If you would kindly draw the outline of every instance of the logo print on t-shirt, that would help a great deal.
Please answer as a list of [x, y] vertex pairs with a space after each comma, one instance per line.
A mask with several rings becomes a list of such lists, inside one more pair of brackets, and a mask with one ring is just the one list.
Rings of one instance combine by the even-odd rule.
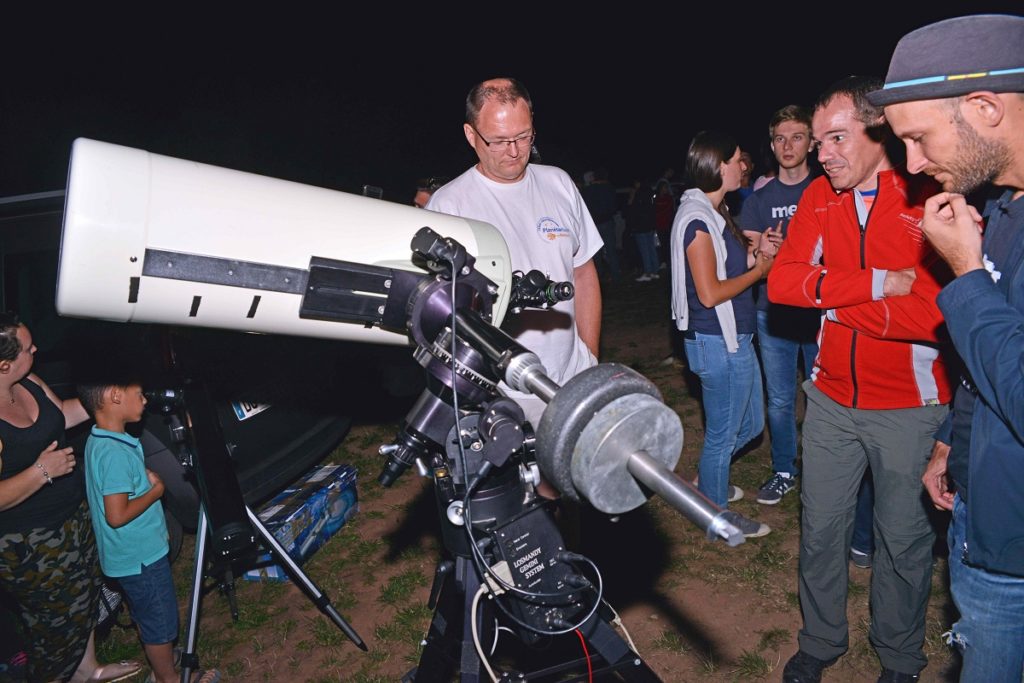
[[561, 226], [553, 219], [549, 217], [542, 217], [537, 224], [537, 232], [542, 241], [547, 242], [552, 242], [562, 237], [571, 237], [569, 229]]

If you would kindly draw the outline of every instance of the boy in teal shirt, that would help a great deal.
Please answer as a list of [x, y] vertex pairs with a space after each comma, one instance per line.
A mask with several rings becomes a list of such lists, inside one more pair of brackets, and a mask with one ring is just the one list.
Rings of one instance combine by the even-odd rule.
[[[125, 432], [126, 424], [141, 421], [146, 402], [141, 386], [135, 382], [125, 386], [94, 383], [79, 386], [79, 395], [83, 405], [95, 421], [85, 448], [86, 484], [90, 510], [103, 574], [117, 579], [124, 591], [131, 615], [138, 628], [147, 659], [152, 669], [151, 679], [157, 683], [173, 683], [177, 680], [173, 660], [173, 644], [178, 632], [178, 609], [168, 558], [168, 536], [162, 509], [158, 502], [164, 491], [164, 486], [159, 476], [145, 467], [144, 452], [138, 439]], [[215, 670], [196, 677], [204, 683], [220, 680]]]

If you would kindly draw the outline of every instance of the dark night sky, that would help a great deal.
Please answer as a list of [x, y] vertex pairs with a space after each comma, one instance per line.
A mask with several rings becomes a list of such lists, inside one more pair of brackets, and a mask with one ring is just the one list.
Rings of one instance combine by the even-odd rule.
[[[175, 16], [129, 17], [38, 17], [5, 23], [0, 101], [0, 197], [63, 188], [71, 141], [81, 135], [150, 151], [346, 191], [358, 191], [363, 183], [385, 187], [385, 199], [407, 202], [416, 176], [457, 175], [474, 161], [461, 133], [463, 99], [471, 84], [494, 75], [515, 75], [527, 85], [534, 99], [539, 148], [545, 160], [577, 174], [603, 164], [622, 185], [633, 176], [656, 177], [666, 165], [680, 168], [689, 137], [700, 128], [724, 127], [756, 152], [771, 111], [790, 102], [808, 103], [829, 83], [851, 73], [884, 75], [894, 43], [907, 31], [940, 18], [984, 11], [1022, 12], [1023, 2], [931, 3], [928, 9], [911, 11], [898, 2], [837, 4], [742, 12], [732, 5], [699, 22], [695, 2], [688, 11], [646, 9], [634, 2], [561, 20], [544, 17], [544, 8], [507, 8], [498, 16], [464, 10], [456, 26], [453, 9], [444, 18], [430, 5], [351, 17], [341, 5], [329, 15], [316, 12], [213, 17], [176, 10]], [[433, 18], [416, 20], [413, 11]]]

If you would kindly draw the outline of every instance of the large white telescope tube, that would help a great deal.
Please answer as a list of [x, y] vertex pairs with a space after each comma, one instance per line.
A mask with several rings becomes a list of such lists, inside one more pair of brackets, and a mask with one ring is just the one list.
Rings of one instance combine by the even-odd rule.
[[511, 272], [507, 247], [499, 232], [489, 224], [346, 193], [154, 154], [142, 150], [81, 138], [73, 143], [61, 244], [56, 307], [61, 315], [129, 322], [148, 322], [393, 344], [409, 344], [406, 334], [361, 325], [299, 318], [299, 310], [311, 257], [317, 257], [425, 273], [411, 262], [410, 240], [423, 225], [460, 242], [476, 259], [476, 270], [499, 286], [499, 297], [493, 308], [494, 325], [501, 322], [510, 296]]

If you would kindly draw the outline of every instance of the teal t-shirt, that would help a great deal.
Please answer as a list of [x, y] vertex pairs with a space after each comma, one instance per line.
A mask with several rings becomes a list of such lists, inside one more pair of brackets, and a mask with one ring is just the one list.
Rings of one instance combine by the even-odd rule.
[[167, 529], [161, 505], [156, 501], [136, 518], [118, 528], [111, 528], [105, 518], [104, 495], [127, 493], [130, 500], [147, 492], [151, 487], [145, 471], [144, 452], [138, 439], [128, 434], [113, 432], [93, 426], [85, 448], [86, 488], [102, 569], [107, 576], [116, 577], [139, 575], [143, 564], [149, 565], [168, 553]]

